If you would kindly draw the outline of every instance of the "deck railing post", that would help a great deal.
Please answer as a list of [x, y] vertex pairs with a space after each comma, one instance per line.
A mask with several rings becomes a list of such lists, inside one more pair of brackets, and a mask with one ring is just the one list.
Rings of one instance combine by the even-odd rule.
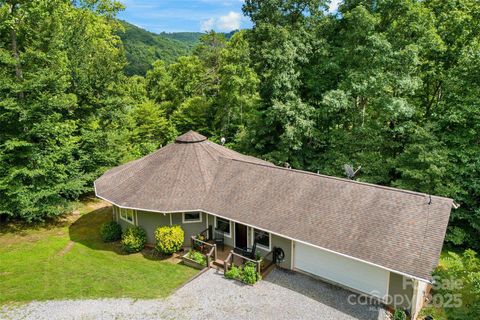
[[218, 260], [217, 259], [217, 246], [218, 245], [214, 244], [214, 261]]

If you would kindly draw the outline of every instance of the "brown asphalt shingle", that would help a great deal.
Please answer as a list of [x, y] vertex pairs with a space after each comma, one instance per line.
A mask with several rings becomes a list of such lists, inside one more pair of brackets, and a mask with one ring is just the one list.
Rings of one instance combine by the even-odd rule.
[[190, 132], [178, 138], [176, 143], [167, 146], [143, 158], [110, 170], [95, 182], [97, 195], [121, 206], [164, 212], [173, 211], [201, 210], [216, 214], [288, 237], [315, 245], [423, 279], [428, 279], [439, 258], [452, 205], [452, 199], [433, 196], [429, 205], [429, 195], [398, 189], [390, 188], [278, 167], [259, 159], [243, 155], [208, 141], [204, 136], [194, 132]]

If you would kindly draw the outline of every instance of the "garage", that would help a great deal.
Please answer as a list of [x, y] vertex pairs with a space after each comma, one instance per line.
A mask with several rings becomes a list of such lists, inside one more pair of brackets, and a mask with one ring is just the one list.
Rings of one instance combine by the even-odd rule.
[[308, 245], [299, 242], [295, 242], [294, 247], [294, 268], [300, 271], [306, 272], [364, 293], [380, 298], [386, 296], [388, 292], [389, 271], [349, 258], [333, 253]]

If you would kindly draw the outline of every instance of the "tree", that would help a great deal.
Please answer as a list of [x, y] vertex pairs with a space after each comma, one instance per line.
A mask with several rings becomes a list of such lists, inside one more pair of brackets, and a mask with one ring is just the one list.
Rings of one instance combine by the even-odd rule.
[[29, 221], [38, 220], [64, 213], [69, 201], [92, 189], [92, 181], [107, 168], [119, 163], [128, 149], [124, 142], [128, 134], [127, 118], [125, 111], [129, 109], [128, 99], [121, 90], [125, 62], [119, 38], [113, 34], [119, 26], [112, 18], [121, 6], [117, 1], [87, 1], [47, 0], [23, 1], [10, 0], [1, 2], [0, 13], [0, 184], [0, 214]]
[[131, 151], [129, 155], [132, 159], [136, 159], [142, 156], [152, 152], [172, 141], [176, 137], [177, 133], [166, 116], [166, 111], [160, 106], [156, 104], [151, 100], [147, 100], [134, 108], [131, 113], [134, 121], [132, 128], [132, 140], [131, 138], [132, 149], [136, 150], [135, 152]]
[[445, 311], [449, 319], [477, 319], [480, 312], [480, 284], [479, 280], [480, 272], [480, 260], [477, 255], [473, 250], [466, 250], [461, 254], [449, 252], [447, 256], [443, 258], [440, 265], [434, 273], [435, 281], [433, 288], [434, 301], [438, 303], [438, 295], [442, 297], [444, 302], [447, 304]]
[[218, 99], [215, 100], [215, 114], [214, 125], [217, 135], [227, 138], [228, 141], [233, 141], [238, 132], [241, 131], [247, 122], [252, 116], [259, 102], [258, 88], [259, 80], [255, 72], [251, 66], [250, 54], [250, 50], [245, 31], [241, 31], [234, 34], [220, 54], [219, 65], [219, 90]]
[[314, 39], [311, 29], [323, 15], [322, 10], [325, 6], [326, 1], [293, 1], [275, 0], [261, 1], [251, 0], [246, 2], [243, 8], [244, 13], [252, 19], [254, 27], [250, 33], [249, 38], [255, 69], [260, 79], [260, 94], [262, 102], [257, 119], [246, 139], [252, 141], [257, 152], [278, 163], [289, 162], [297, 167], [303, 166], [303, 156], [298, 153], [312, 136], [313, 132], [313, 106], [302, 100], [301, 89], [301, 76], [300, 71], [304, 65], [308, 63]]
[[67, 56], [64, 50], [64, 43], [60, 30], [64, 27], [62, 18], [70, 13], [70, 6], [64, 1], [4, 1], [0, 10], [1, 19], [0, 30], [0, 196], [0, 214], [12, 217], [20, 217], [28, 221], [40, 219], [46, 216], [55, 216], [63, 212], [67, 199], [76, 197], [85, 191], [82, 179], [77, 178], [82, 173], [74, 154], [78, 140], [74, 133], [77, 129], [76, 121], [70, 117], [78, 107], [78, 102], [75, 96], [67, 92], [70, 77], [67, 67]]
[[184, 133], [190, 130], [194, 130], [199, 132], [205, 135], [209, 136], [211, 132], [208, 119], [209, 112], [211, 105], [211, 101], [205, 97], [195, 96], [196, 97], [189, 98], [184, 101], [176, 111], [172, 114], [171, 119], [172, 122], [179, 133]]

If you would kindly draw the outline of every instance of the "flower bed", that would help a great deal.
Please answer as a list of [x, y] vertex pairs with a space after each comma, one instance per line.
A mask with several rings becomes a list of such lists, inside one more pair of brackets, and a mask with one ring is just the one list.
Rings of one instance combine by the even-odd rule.
[[183, 263], [188, 266], [198, 269], [202, 269], [206, 267], [207, 265], [206, 256], [199, 252], [197, 251], [191, 250], [182, 256]]
[[225, 273], [225, 277], [229, 279], [234, 279], [250, 285], [253, 285], [261, 279], [261, 275], [256, 271], [255, 265], [251, 262], [247, 262], [244, 266], [238, 267], [233, 264], [229, 270]]

